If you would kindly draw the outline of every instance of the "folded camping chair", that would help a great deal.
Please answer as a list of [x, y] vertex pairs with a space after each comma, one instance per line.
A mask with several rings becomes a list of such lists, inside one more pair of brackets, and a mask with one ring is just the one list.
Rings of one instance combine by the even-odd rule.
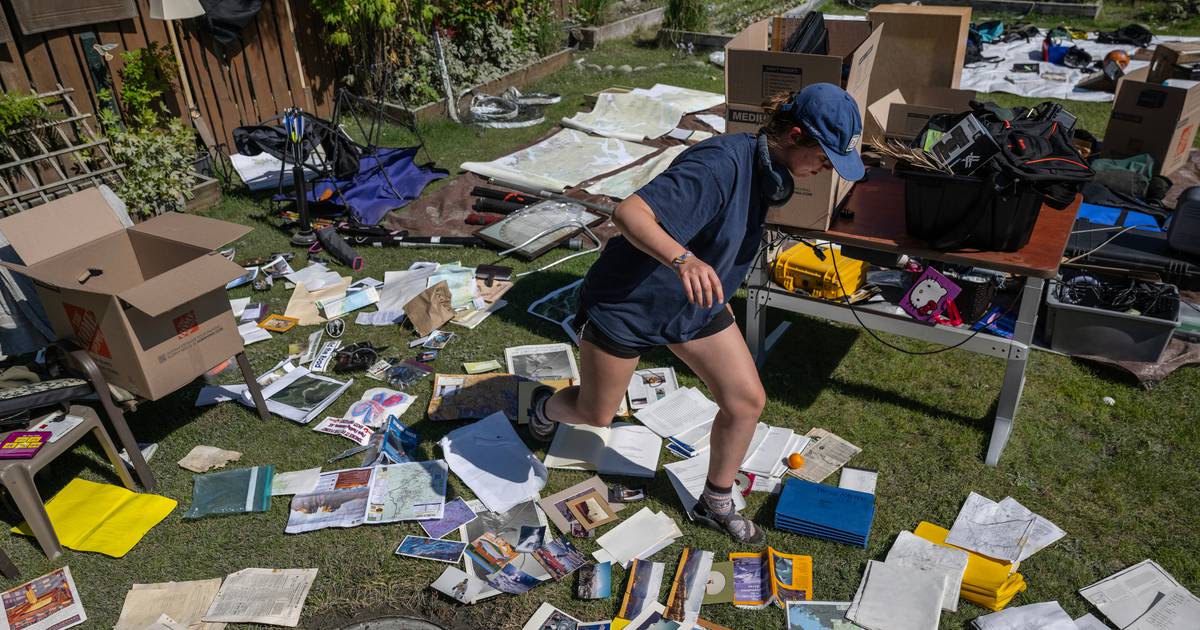
[[155, 478], [144, 458], [120, 408], [113, 392], [92, 358], [85, 351], [69, 341], [59, 341], [49, 347], [48, 357], [56, 361], [56, 378], [0, 390], [0, 420], [12, 420], [6, 430], [26, 427], [35, 410], [51, 407], [69, 408], [73, 402], [98, 400], [107, 417], [108, 424], [124, 448], [143, 488], [149, 491], [155, 487]]

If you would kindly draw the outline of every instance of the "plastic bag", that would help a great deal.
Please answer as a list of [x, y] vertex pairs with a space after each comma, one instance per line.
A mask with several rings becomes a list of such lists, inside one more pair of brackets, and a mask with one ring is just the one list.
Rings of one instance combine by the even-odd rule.
[[200, 518], [205, 516], [256, 512], [264, 512], [269, 509], [271, 488], [274, 474], [273, 466], [267, 465], [219, 472], [195, 476], [192, 505], [183, 518], [188, 519]]

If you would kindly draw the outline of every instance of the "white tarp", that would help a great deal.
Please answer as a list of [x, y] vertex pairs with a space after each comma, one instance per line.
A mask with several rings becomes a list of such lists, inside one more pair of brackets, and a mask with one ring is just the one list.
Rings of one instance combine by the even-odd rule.
[[562, 118], [562, 125], [603, 136], [631, 141], [659, 138], [677, 127], [684, 114], [682, 108], [650, 95], [632, 93], [600, 93], [591, 112], [580, 112], [569, 118]]
[[694, 113], [710, 109], [724, 103], [725, 99], [723, 94], [691, 89], [665, 84], [657, 84], [650, 89], [638, 88], [631, 91], [632, 94], [648, 96], [667, 103], [676, 107], [687, 113]]
[[546, 140], [490, 162], [465, 162], [460, 167], [478, 175], [528, 187], [559, 192], [585, 181], [624, 167], [654, 152], [655, 148], [614, 138], [599, 137], [571, 129], [563, 129]]

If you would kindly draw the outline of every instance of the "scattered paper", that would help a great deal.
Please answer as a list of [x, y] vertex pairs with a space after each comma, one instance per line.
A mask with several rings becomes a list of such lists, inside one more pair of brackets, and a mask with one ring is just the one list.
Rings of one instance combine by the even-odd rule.
[[579, 376], [573, 349], [570, 345], [559, 343], [510, 347], [505, 350], [506, 365], [509, 373], [535, 381], [556, 380], [572, 380], [577, 383]]
[[452, 566], [446, 568], [440, 577], [431, 584], [432, 588], [464, 604], [473, 604], [480, 598], [481, 590], [488, 587], [484, 581], [466, 573], [457, 567]]
[[243, 345], [250, 345], [257, 342], [269, 340], [272, 337], [268, 331], [258, 326], [256, 320], [238, 325], [238, 331], [243, 340]]
[[683, 433], [713, 419], [719, 411], [719, 406], [707, 398], [698, 389], [689, 387], [677, 390], [634, 414], [638, 419], [660, 437], [668, 437]]
[[321, 467], [275, 474], [272, 481], [271, 496], [277, 496], [303, 494], [311, 493], [315, 489], [321, 474]]
[[4, 612], [4, 628], [18, 628], [22, 630], [60, 630], [81, 624], [88, 619], [69, 568], [65, 566], [0, 594]]
[[1097, 619], [1093, 614], [1089, 613], [1074, 620], [1077, 630], [1110, 630], [1110, 628]]
[[1026, 630], [1032, 628], [1040, 630], [1077, 630], [1078, 628], [1072, 619], [1061, 607], [1057, 601], [1050, 601], [1009, 608], [1005, 610], [977, 617], [973, 622], [975, 630]]
[[598, 561], [611, 561], [626, 567], [633, 559], [648, 556], [679, 538], [682, 534], [675, 522], [665, 513], [655, 512], [648, 508], [644, 508], [623, 521], [595, 540], [604, 553], [600, 556], [593, 554]]
[[798, 469], [790, 469], [788, 473], [799, 478], [818, 483], [823, 481], [840, 468], [861, 451], [861, 449], [827, 430], [819, 428], [813, 428], [805, 434], [812, 440], [802, 453], [805, 460], [803, 466]]
[[607, 427], [596, 427], [585, 425], [563, 425], [558, 428], [544, 461], [545, 467], [578, 470], [593, 470], [602, 474], [622, 475], [653, 478], [657, 467], [662, 442], [649, 428], [629, 423], [619, 422]]
[[994, 558], [1011, 562], [1023, 561], [1039, 550], [1063, 537], [1065, 532], [1046, 519], [1030, 511], [1010, 497], [998, 503], [971, 491], [960, 511], [945, 542]]
[[878, 475], [878, 471], [848, 467], [844, 467], [841, 472], [839, 483], [840, 488], [848, 489], [875, 495]]
[[382, 311], [371, 312], [359, 312], [356, 316], [355, 323], [359, 325], [382, 326], [386, 326], [397, 325], [403, 323], [405, 316], [403, 310], [392, 310]]
[[355, 422], [345, 420], [339, 417], [327, 417], [314, 427], [315, 431], [344, 437], [364, 447], [369, 441], [374, 431], [371, 427]]
[[317, 573], [317, 569], [272, 569], [250, 568], [228, 575], [204, 619], [205, 622], [252, 623], [293, 627], [298, 625], [303, 606]]
[[53, 443], [79, 425], [85, 420], [80, 416], [57, 412], [42, 419], [29, 427], [28, 431], [34, 431], [47, 432], [51, 434], [47, 441], [49, 443]]
[[230, 300], [231, 311], [234, 317], [240, 319], [244, 310], [250, 303], [250, 297], [244, 297], [242, 298], [235, 298]]
[[342, 276], [336, 272], [328, 269], [323, 263], [312, 263], [303, 269], [289, 273], [284, 276], [288, 281], [298, 286], [302, 285], [308, 292], [313, 292], [341, 282]]
[[311, 372], [323, 372], [327, 371], [332, 362], [338, 350], [342, 346], [342, 341], [336, 339], [331, 341], [324, 343], [315, 356], [309, 368]]
[[317, 305], [323, 312], [326, 319], [335, 319], [343, 315], [366, 307], [379, 301], [378, 292], [373, 288], [368, 287], [354, 291], [348, 291], [343, 295], [327, 300], [323, 299], [317, 301]]
[[421, 520], [417, 521], [428, 537], [436, 539], [444, 537], [451, 532], [456, 531], [462, 526], [476, 519], [477, 515], [462, 498], [458, 498], [445, 503], [443, 514], [440, 518]]
[[944, 576], [901, 565], [870, 560], [846, 618], [869, 630], [937, 630], [946, 582]]
[[439, 443], [451, 470], [468, 486], [490, 511], [502, 513], [519, 504], [537, 496], [546, 483], [548, 473], [544, 465], [537, 459], [520, 438], [503, 412], [497, 412], [478, 421], [450, 432]]
[[1200, 599], [1185, 589], [1181, 588], [1176, 588], [1164, 594], [1145, 614], [1132, 624], [1126, 627], [1125, 630], [1192, 630], [1200, 627]]
[[403, 311], [404, 306], [413, 298], [427, 288], [427, 279], [436, 271], [437, 264], [426, 266], [419, 266], [415, 265], [406, 271], [389, 271], [385, 272], [383, 287], [380, 291], [379, 310], [384, 311]]
[[1095, 607], [1118, 628], [1125, 628], [1146, 614], [1164, 594], [1182, 588], [1181, 584], [1168, 572], [1152, 560], [1145, 560], [1080, 590], [1080, 595]]
[[319, 289], [309, 289], [303, 284], [297, 284], [290, 298], [284, 316], [296, 318], [299, 326], [310, 326], [326, 323], [326, 318], [321, 315], [317, 305], [318, 300], [331, 300], [344, 295], [351, 280], [347, 275], [333, 282], [322, 285]]
[[665, 618], [681, 622], [686, 626], [694, 626], [699, 617], [706, 591], [706, 585], [713, 561], [713, 552], [690, 548], [684, 548], [666, 604]]
[[491, 315], [502, 308], [507, 305], [507, 300], [499, 299], [480, 309], [470, 309], [462, 311], [455, 315], [449, 322], [469, 329], [475, 328]]
[[770, 426], [759, 422], [740, 469], [761, 476], [770, 477], [792, 452], [798, 452], [808, 443], [808, 439], [801, 437], [804, 441], [803, 446], [794, 440], [795, 434], [790, 428]]
[[488, 361], [470, 362], [463, 363], [464, 370], [468, 375], [472, 375], [485, 373], [500, 370], [501, 366], [499, 362], [495, 360], [486, 360]]
[[[703, 491], [708, 472], [709, 462], [709, 453], [703, 453], [691, 458], [663, 465], [663, 468], [677, 494], [688, 517], [692, 519], [692, 510], [698, 502]], [[745, 506], [745, 500], [741, 492], [733, 492], [734, 510], [742, 510]]]
[[674, 368], [667, 367], [665, 368], [653, 368], [635, 371], [627, 389], [629, 408], [634, 411], [640, 410], [664, 398], [680, 388]]
[[579, 621], [548, 603], [543, 602], [531, 617], [523, 626], [521, 630], [554, 630], [578, 627]]
[[197, 473], [203, 473], [213, 469], [222, 467], [231, 462], [240, 460], [242, 453], [204, 445], [197, 445], [185, 457], [178, 461], [178, 466]]
[[202, 623], [202, 619], [209, 609], [221, 586], [221, 577], [207, 580], [145, 584], [133, 584], [125, 599], [119, 618], [113, 630], [143, 630], [149, 625], [160, 621], [160, 616], [165, 615], [178, 625], [195, 630], [220, 630], [225, 627], [225, 623]]
[[906, 531], [901, 531], [887, 555], [886, 562], [915, 568], [946, 577], [946, 587], [941, 607], [948, 611], [956, 611], [963, 577], [969, 558], [967, 552], [937, 545]]
[[390, 417], [401, 417], [417, 398], [409, 394], [388, 388], [377, 387], [369, 389], [363, 393], [360, 399], [351, 405], [343, 415], [342, 419], [349, 422], [353, 422], [370, 427], [380, 427]]
[[324, 328], [320, 328], [309, 335], [305, 346], [302, 351], [300, 356], [296, 362], [300, 365], [304, 365], [310, 363], [315, 359], [320, 347], [324, 332]]

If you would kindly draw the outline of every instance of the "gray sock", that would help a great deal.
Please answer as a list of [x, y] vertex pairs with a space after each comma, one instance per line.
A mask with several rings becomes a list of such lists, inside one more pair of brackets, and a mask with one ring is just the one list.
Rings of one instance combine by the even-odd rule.
[[740, 542], [747, 542], [759, 535], [758, 528], [753, 522], [734, 511], [732, 489], [715, 487], [707, 482], [700, 498], [714, 519], [718, 521], [734, 539]]

